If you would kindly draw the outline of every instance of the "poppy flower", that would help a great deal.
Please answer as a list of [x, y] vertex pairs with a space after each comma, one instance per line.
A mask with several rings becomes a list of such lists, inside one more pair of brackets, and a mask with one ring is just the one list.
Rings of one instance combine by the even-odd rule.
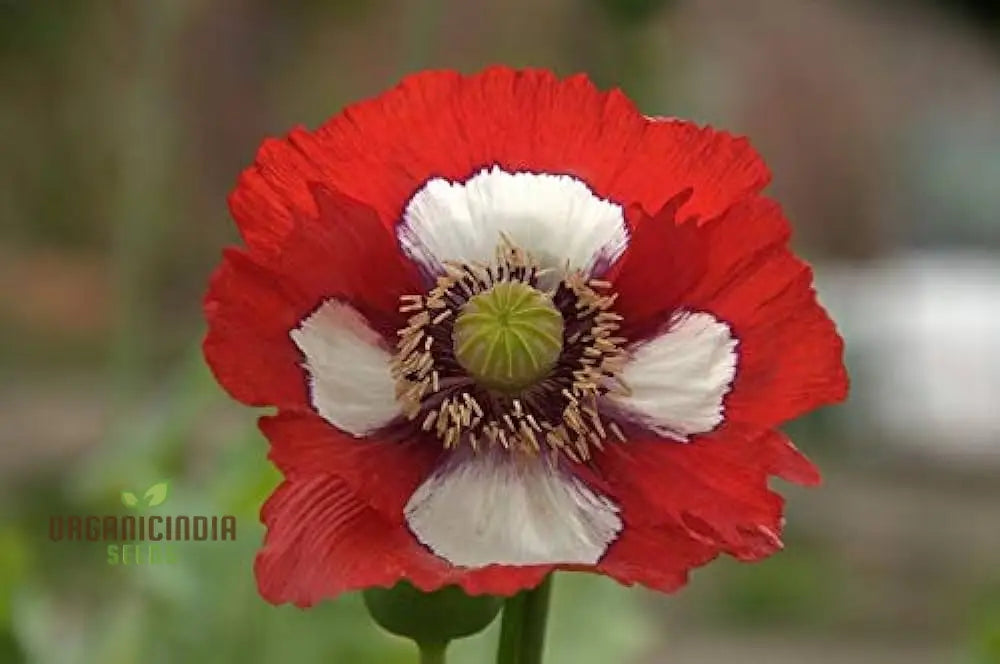
[[601, 92], [584, 75], [561, 79], [546, 71], [494, 67], [470, 76], [440, 70], [412, 75], [383, 95], [348, 107], [315, 131], [296, 128], [284, 138], [266, 140], [229, 199], [245, 247], [228, 249], [207, 291], [205, 355], [218, 380], [239, 402], [278, 408], [259, 422], [284, 480], [261, 510], [268, 534], [254, 565], [260, 592], [268, 601], [308, 605], [341, 592], [409, 580], [424, 591], [455, 583], [470, 593], [510, 594], [535, 585], [554, 569], [587, 570], [667, 592], [684, 585], [689, 571], [724, 553], [745, 561], [763, 558], [781, 547], [782, 499], [767, 486], [770, 475], [807, 485], [819, 482], [818, 472], [775, 427], [811, 409], [846, 397], [841, 338], [814, 295], [811, 270], [788, 247], [790, 229], [778, 205], [760, 194], [770, 174], [746, 140], [674, 119], [644, 117], [620, 91]]

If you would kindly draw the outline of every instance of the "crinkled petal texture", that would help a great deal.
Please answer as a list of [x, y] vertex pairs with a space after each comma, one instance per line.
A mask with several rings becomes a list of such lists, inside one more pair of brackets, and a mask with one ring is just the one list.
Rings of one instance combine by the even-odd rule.
[[[722, 553], [753, 561], [781, 547], [782, 499], [767, 486], [771, 475], [808, 485], [819, 482], [818, 472], [774, 427], [813, 408], [843, 399], [847, 389], [840, 338], [813, 293], [811, 271], [788, 250], [789, 227], [777, 205], [759, 195], [769, 173], [745, 140], [680, 121], [646, 118], [619, 92], [600, 92], [585, 78], [497, 67], [472, 76], [443, 71], [417, 74], [375, 99], [351, 106], [313, 133], [300, 129], [264, 144], [229, 200], [247, 248], [227, 251], [204, 300], [209, 329], [203, 348], [218, 381], [240, 402], [278, 407], [278, 413], [260, 420], [275, 462], [286, 478], [261, 511], [268, 533], [254, 569], [264, 598], [306, 606], [341, 592], [408, 579], [426, 591], [454, 582], [472, 593], [510, 594], [536, 584], [552, 569], [588, 570], [669, 592], [685, 584], [689, 571]], [[600, 413], [619, 424], [626, 441], [608, 441], [584, 464], [555, 454], [526, 459], [489, 451], [448, 450], [404, 417], [391, 368], [399, 331], [410, 323], [400, 309], [400, 296], [425, 293], [449, 261], [488, 262], [501, 234], [551, 268], [578, 270], [611, 284], [628, 358], [620, 376], [630, 389], [613, 391], [599, 401]]]
[[360, 391], [385, 395], [385, 380], [365, 364], [347, 361], [358, 353], [370, 361], [387, 358], [397, 329], [406, 324], [398, 309], [399, 295], [421, 289], [415, 266], [403, 260], [395, 240], [370, 209], [336, 191], [314, 185], [316, 216], [298, 216], [282, 252], [265, 255], [236, 249], [225, 251], [222, 264], [213, 275], [204, 305], [209, 327], [203, 346], [206, 358], [216, 377], [234, 398], [251, 405], [271, 405], [292, 409], [307, 408], [313, 395], [323, 398], [313, 406], [336, 425], [357, 434], [367, 433], [374, 421], [387, 413], [362, 413], [366, 407], [384, 410], [390, 406], [355, 402]]
[[283, 139], [266, 140], [230, 198], [230, 208], [250, 249], [266, 252], [276, 250], [297, 214], [313, 215], [316, 209], [308, 183], [320, 181], [370, 206], [390, 229], [398, 223], [410, 198], [434, 178], [462, 183], [484, 169], [495, 165], [510, 173], [525, 172], [575, 176], [589, 185], [598, 196], [617, 204], [638, 206], [652, 214], [680, 192], [692, 191], [682, 211], [683, 217], [713, 218], [745, 196], [761, 190], [771, 175], [745, 139], [675, 120], [648, 120], [620, 91], [600, 92], [583, 74], [560, 80], [549, 71], [493, 67], [471, 77], [448, 71], [423, 72], [406, 77], [398, 86], [376, 98], [354, 104], [313, 132], [298, 128]]

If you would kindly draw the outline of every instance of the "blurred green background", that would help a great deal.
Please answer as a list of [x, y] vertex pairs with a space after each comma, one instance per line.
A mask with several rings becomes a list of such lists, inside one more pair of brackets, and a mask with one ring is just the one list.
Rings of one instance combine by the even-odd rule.
[[[299, 123], [315, 126], [347, 102], [376, 93], [417, 68], [450, 66], [471, 72], [493, 61], [589, 72], [603, 86], [620, 85], [650, 114], [686, 116], [749, 135], [775, 171], [771, 193], [783, 202], [796, 228], [796, 247], [816, 263], [819, 292], [846, 333], [854, 385], [851, 403], [791, 425], [797, 441], [824, 469], [827, 484], [820, 490], [791, 489], [786, 552], [755, 566], [724, 560], [695, 573], [687, 590], [668, 598], [585, 575], [558, 578], [549, 652], [551, 664], [629, 663], [997, 664], [1000, 660], [1000, 265], [1000, 13], [995, 2], [816, 0], [300, 0], [280, 2], [261, 0], [1, 0], [0, 9], [0, 583], [0, 663], [117, 664], [276, 662], [358, 664], [413, 661], [409, 644], [377, 631], [354, 595], [306, 611], [271, 607], [257, 597], [250, 566], [262, 534], [256, 510], [277, 481], [251, 411], [231, 403], [212, 381], [200, 358], [200, 296], [222, 246], [237, 241], [224, 198], [261, 139]], [[119, 491], [139, 491], [167, 478], [174, 512], [239, 515], [238, 542], [180, 545], [178, 565], [109, 567], [101, 544], [48, 541], [49, 514], [120, 513]], [[453, 662], [487, 662], [496, 641], [493, 630], [455, 645]]]

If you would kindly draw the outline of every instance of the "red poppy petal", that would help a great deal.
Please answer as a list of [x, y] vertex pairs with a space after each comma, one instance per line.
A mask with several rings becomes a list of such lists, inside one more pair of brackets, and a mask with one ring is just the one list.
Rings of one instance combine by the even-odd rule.
[[726, 420], [772, 427], [819, 406], [839, 401], [846, 397], [848, 382], [843, 362], [843, 344], [832, 321], [816, 300], [810, 267], [794, 256], [788, 247], [790, 229], [777, 204], [760, 196], [739, 203], [720, 217], [701, 224], [672, 224], [676, 201], [655, 217], [640, 223], [625, 254], [605, 275], [619, 296], [615, 309], [624, 316], [620, 332], [631, 341], [644, 341], [665, 333], [675, 312], [703, 312], [724, 323], [737, 342], [736, 372], [722, 402]]
[[440, 448], [417, 441], [395, 441], [376, 437], [356, 438], [337, 429], [312, 412], [285, 412], [260, 418], [259, 426], [271, 443], [269, 458], [290, 480], [318, 475], [334, 475], [343, 481], [360, 499], [376, 509], [390, 524], [404, 524], [403, 507], [419, 485], [431, 472], [441, 454]]
[[364, 316], [372, 327], [393, 343], [397, 340], [396, 331], [405, 325], [406, 317], [398, 312], [400, 295], [420, 292], [424, 289], [414, 265], [400, 253], [395, 237], [386, 231], [373, 210], [338, 191], [314, 184], [312, 189], [318, 212], [316, 216], [298, 216], [279, 253], [267, 259], [284, 278], [297, 285], [302, 292], [314, 294], [315, 303], [331, 297], [348, 302]]
[[714, 217], [742, 198], [763, 188], [770, 176], [765, 166], [746, 140], [677, 120], [650, 120], [642, 116], [620, 91], [601, 92], [582, 74], [559, 81], [552, 72], [492, 67], [470, 77], [446, 70], [413, 74], [384, 95], [350, 106], [313, 133], [298, 128], [283, 140], [266, 141], [230, 198], [230, 207], [249, 246], [268, 252], [288, 229], [294, 213], [312, 214], [307, 183], [318, 182], [341, 191], [375, 208], [387, 227], [395, 226], [409, 197], [433, 176], [462, 181], [484, 167], [496, 164], [507, 170], [571, 174], [584, 180], [600, 196], [625, 205], [637, 204], [652, 214], [680, 192], [690, 189], [693, 193], [681, 211], [684, 217]]
[[681, 306], [684, 296], [694, 288], [705, 271], [707, 252], [704, 230], [695, 224], [678, 224], [677, 213], [689, 196], [684, 194], [672, 200], [655, 216], [642, 221], [635, 230], [624, 254], [602, 278], [612, 283], [612, 291], [618, 295], [614, 310], [624, 317], [619, 333], [632, 340], [651, 337], [667, 324], [672, 314]]
[[423, 573], [442, 573], [431, 557], [421, 557], [403, 529], [391, 526], [370, 508], [354, 497], [344, 482], [329, 476], [316, 475], [308, 478], [283, 482], [265, 504], [260, 515], [268, 529], [264, 544], [255, 561], [255, 571], [261, 596], [273, 603], [292, 602], [299, 606], [310, 606], [321, 600], [348, 591], [373, 586], [390, 586], [406, 575], [407, 566], [424, 566]]
[[813, 274], [808, 265], [795, 257], [787, 247], [788, 225], [776, 202], [758, 198], [738, 204], [721, 218], [706, 225], [707, 261], [705, 272], [697, 287], [684, 298], [686, 308], [703, 310], [729, 323], [738, 341], [739, 362], [733, 387], [726, 399], [726, 417], [733, 421], [749, 422], [768, 428], [822, 405], [837, 402], [846, 398], [848, 381], [843, 362], [843, 344], [830, 317], [818, 303], [812, 286]]
[[771, 175], [747, 141], [679, 120], [651, 121], [640, 114], [630, 100], [618, 90], [600, 92], [584, 74], [561, 80], [546, 70], [515, 70], [501, 65], [470, 76], [444, 71], [423, 72], [406, 77], [397, 87], [376, 98], [352, 106], [321, 128], [317, 135], [336, 144], [346, 163], [338, 164], [337, 176], [354, 177], [345, 190], [368, 202], [386, 201], [385, 218], [394, 223], [412, 189], [399, 180], [400, 194], [390, 197], [383, 178], [361, 178], [361, 172], [350, 173], [349, 161], [356, 158], [406, 169], [411, 188], [432, 176], [461, 180], [487, 165], [497, 164], [506, 170], [563, 173], [581, 177], [598, 195], [626, 205], [637, 203], [653, 214], [675, 195], [690, 188], [694, 193], [682, 211], [684, 216], [715, 216], [743, 197], [764, 187]]
[[594, 459], [602, 473], [615, 488], [613, 495], [625, 504], [646, 504], [645, 510], [632, 509], [625, 515], [631, 527], [656, 526], [669, 523], [682, 526], [693, 536], [741, 559], [751, 560], [765, 557], [781, 547], [783, 498], [768, 488], [768, 476], [777, 475], [796, 482], [811, 484], [820, 481], [815, 468], [778, 432], [728, 425], [711, 434], [696, 437], [688, 445], [655, 440], [638, 440], [609, 447]]
[[375, 586], [388, 587], [405, 578], [422, 590], [429, 591], [451, 584], [461, 585], [470, 594], [510, 595], [538, 584], [551, 567], [504, 568], [498, 567], [469, 570], [453, 567], [422, 548], [405, 528], [388, 523], [383, 516], [354, 496], [344, 481], [330, 476], [317, 475], [283, 482], [265, 504], [260, 515], [268, 528], [263, 549], [258, 554], [254, 564], [260, 594], [271, 603], [291, 602], [303, 608], [345, 592]]
[[596, 567], [596, 571], [607, 575], [626, 585], [640, 584], [662, 592], [673, 592], [687, 583], [689, 570], [703, 565], [715, 558], [718, 553], [717, 547], [698, 540], [681, 527], [669, 524], [658, 526], [627, 526], [605, 556]]
[[219, 382], [237, 399], [252, 405], [277, 405], [283, 407], [300, 407], [306, 404], [306, 378], [300, 366], [303, 357], [288, 335], [325, 300], [333, 297], [352, 305], [389, 344], [396, 342], [396, 330], [405, 325], [405, 319], [398, 311], [399, 296], [421, 289], [414, 266], [400, 254], [394, 240], [371, 210], [338, 193], [321, 188], [314, 188], [318, 217], [296, 216], [292, 229], [271, 255], [251, 254], [233, 249], [225, 251], [222, 264], [213, 277], [203, 305], [209, 328], [202, 349]]
[[324, 148], [311, 149], [318, 142], [312, 134], [301, 128], [295, 128], [285, 139], [266, 139], [259, 148], [253, 165], [240, 175], [236, 187], [229, 197], [229, 208], [247, 246], [266, 255], [277, 251], [285, 235], [291, 230], [295, 217], [315, 217], [317, 207], [309, 185], [314, 182], [324, 182], [329, 166]]
[[273, 271], [261, 266], [242, 251], [230, 249], [224, 252], [223, 261], [213, 276], [203, 305], [209, 328], [202, 347], [205, 357], [218, 381], [235, 399], [251, 405], [277, 405], [281, 407], [302, 407], [308, 402], [305, 376], [299, 365], [303, 358], [287, 334], [298, 324], [310, 305], [301, 300], [295, 293], [281, 287]]
[[556, 567], [548, 565], [524, 566], [510, 566], [494, 565], [476, 569], [452, 568], [445, 582], [434, 585], [422, 584], [419, 577], [410, 577], [415, 586], [426, 591], [434, 590], [446, 584], [460, 585], [469, 595], [488, 594], [502, 596], [510, 596], [524, 590], [533, 588], [541, 583], [547, 574], [551, 573]]
[[[380, 521], [386, 530], [396, 528], [405, 530], [407, 546], [417, 542], [405, 525], [404, 506], [420, 483], [430, 474], [440, 457], [440, 449], [415, 442], [382, 440], [375, 438], [356, 439], [339, 431], [312, 413], [280, 413], [260, 419], [260, 427], [271, 442], [270, 458], [290, 482], [307, 482], [319, 477], [341, 484], [351, 493], [352, 504], [359, 509], [364, 506], [366, 517]], [[406, 578], [425, 590], [432, 590], [445, 584], [456, 582], [472, 594], [490, 593], [508, 595], [539, 583], [551, 566], [493, 566], [472, 570], [454, 567], [435, 557], [422, 545], [417, 545], [420, 556], [429, 555], [439, 562], [426, 569], [404, 560]]]
[[[671, 157], [667, 160], [656, 152], [647, 156], [645, 163], [637, 162], [634, 167], [645, 169], [650, 179], [650, 188], [663, 187], [664, 182], [686, 183], [656, 199], [651, 197], [643, 206], [648, 214], [654, 214], [670, 199], [690, 187], [692, 197], [684, 203], [679, 212], [679, 219], [684, 220], [693, 217], [704, 220], [721, 214], [736, 202], [761, 191], [771, 179], [770, 171], [746, 138], [732, 135], [676, 118], [654, 120], [645, 137], [651, 147], [656, 145]], [[660, 161], [669, 161], [669, 170], [659, 170], [657, 165]]]

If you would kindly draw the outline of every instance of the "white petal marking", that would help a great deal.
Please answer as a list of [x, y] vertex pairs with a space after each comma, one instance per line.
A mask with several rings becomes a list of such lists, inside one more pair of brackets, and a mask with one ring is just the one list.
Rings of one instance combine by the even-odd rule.
[[336, 427], [360, 437], [380, 427], [400, 413], [395, 396], [395, 384], [390, 373], [391, 355], [380, 344], [380, 339], [358, 312], [348, 305], [335, 300], [328, 300], [290, 332], [290, 337], [305, 356], [304, 367], [310, 376], [312, 406], [325, 419]]
[[737, 342], [728, 325], [710, 314], [685, 312], [675, 316], [666, 332], [632, 349], [632, 356], [621, 375], [633, 392], [630, 396], [613, 396], [610, 400], [660, 434], [684, 442], [691, 435], [710, 431], [723, 421], [723, 400], [731, 385], [737, 370]]
[[567, 175], [522, 172], [512, 173], [495, 167], [480, 172], [464, 182], [454, 182], [440, 178], [431, 179], [410, 200], [398, 229], [400, 245], [409, 256], [430, 271], [438, 271], [441, 261], [492, 262], [501, 232], [547, 267], [563, 268], [568, 259], [571, 269], [588, 269], [601, 262], [616, 259], [627, 245], [628, 234], [621, 206], [599, 197], [582, 181]]
[[515, 565], [551, 564], [595, 564], [622, 528], [618, 507], [607, 498], [594, 492], [576, 477], [557, 467], [545, 456], [515, 459], [504, 453], [474, 453], [457, 457], [426, 480], [412, 495], [404, 510], [408, 525], [417, 538], [437, 555], [455, 565], [474, 568], [492, 564]]

